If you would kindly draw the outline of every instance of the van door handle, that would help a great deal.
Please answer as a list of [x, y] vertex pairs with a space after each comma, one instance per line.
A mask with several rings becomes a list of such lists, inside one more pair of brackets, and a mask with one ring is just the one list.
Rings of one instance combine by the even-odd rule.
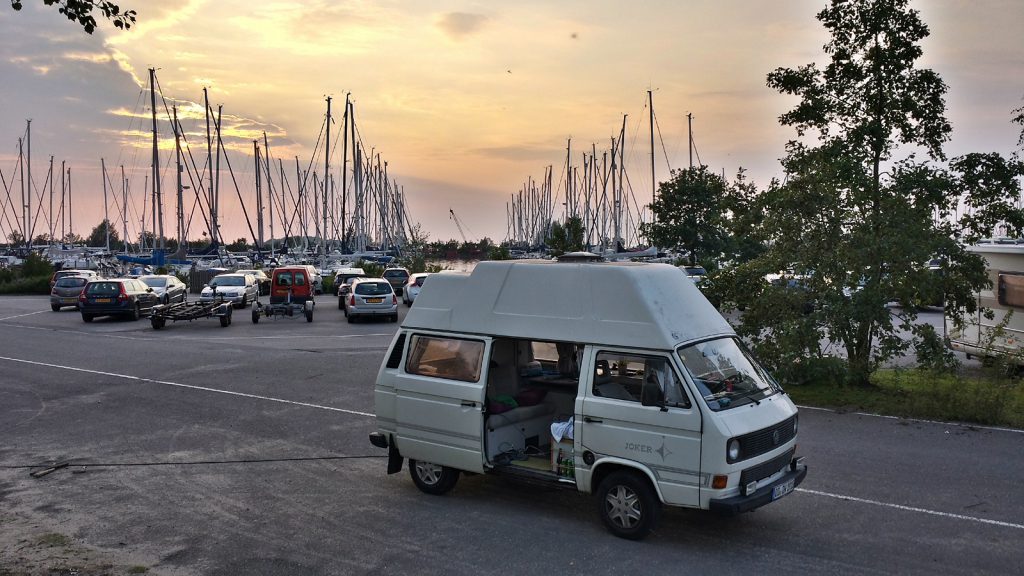
[[462, 407], [467, 407], [472, 408], [477, 406], [477, 403], [473, 401], [462, 401], [461, 404]]
[[588, 416], [584, 416], [584, 419], [583, 417], [585, 423], [603, 423], [602, 419], [593, 418]]

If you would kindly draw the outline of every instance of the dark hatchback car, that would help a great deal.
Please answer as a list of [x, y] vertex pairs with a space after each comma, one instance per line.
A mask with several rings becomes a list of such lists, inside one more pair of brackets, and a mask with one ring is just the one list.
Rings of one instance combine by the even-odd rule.
[[152, 288], [141, 281], [136, 279], [121, 278], [117, 279], [92, 281], [88, 283], [79, 298], [78, 305], [84, 322], [91, 322], [94, 317], [104, 315], [118, 315], [137, 320], [145, 314], [151, 313], [153, 307], [159, 303], [159, 298]]
[[409, 278], [410, 274], [407, 269], [399, 267], [392, 267], [384, 270], [382, 277], [390, 283], [395, 294], [401, 296], [403, 293], [403, 288]]

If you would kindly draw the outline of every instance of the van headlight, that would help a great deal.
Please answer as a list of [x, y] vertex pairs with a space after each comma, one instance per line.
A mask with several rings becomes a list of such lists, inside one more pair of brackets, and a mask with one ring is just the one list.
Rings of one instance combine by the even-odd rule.
[[738, 460], [740, 456], [740, 444], [738, 439], [732, 439], [728, 442], [727, 449], [727, 462], [732, 463]]

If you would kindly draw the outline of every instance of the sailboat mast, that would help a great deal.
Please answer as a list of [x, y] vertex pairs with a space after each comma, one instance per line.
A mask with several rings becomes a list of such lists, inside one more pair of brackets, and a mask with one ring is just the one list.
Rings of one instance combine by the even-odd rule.
[[207, 174], [209, 178], [208, 197], [208, 203], [211, 211], [210, 230], [209, 230], [211, 242], [216, 245], [216, 206], [214, 192], [213, 159], [212, 148], [212, 140], [210, 122], [210, 108], [208, 98], [208, 91], [205, 86], [203, 89], [204, 101], [204, 107], [206, 123], [206, 133], [208, 153], [207, 158]]
[[325, 168], [323, 182], [323, 187], [322, 216], [323, 224], [321, 242], [322, 268], [325, 264], [328, 214], [328, 205], [330, 178], [329, 161], [331, 149], [330, 148], [330, 137], [332, 120], [331, 113], [331, 103], [332, 97], [326, 97], [327, 107], [327, 112], [325, 128], [325, 132], [326, 138], [325, 142], [324, 163]]
[[62, 182], [61, 191], [61, 239], [62, 243], [66, 239], [67, 235], [65, 224], [67, 216], [67, 212], [65, 209], [66, 185], [65, 180], [65, 161], [62, 161], [61, 172], [61, 178]]
[[346, 217], [347, 211], [347, 166], [348, 144], [349, 142], [348, 135], [350, 111], [351, 104], [349, 95], [347, 92], [342, 135], [343, 145], [342, 193], [341, 212], [341, 220], [342, 224], [341, 233], [342, 249], [347, 248], [348, 235], [346, 227], [347, 223]]
[[655, 160], [654, 137], [654, 121], [653, 100], [652, 91], [648, 89], [649, 107], [650, 141], [651, 164], [652, 194], [652, 204], [657, 198], [657, 186], [655, 172]]
[[53, 189], [54, 181], [53, 168], [54, 158], [51, 154], [48, 176], [49, 184], [49, 200], [48, 223], [48, 236], [49, 244], [53, 245], [54, 231], [53, 198], [54, 194]]
[[[67, 206], [68, 230], [67, 234], [71, 237], [74, 238], [73, 227], [72, 195], [72, 187], [71, 168], [67, 167], [67, 198], [68, 202]], [[62, 166], [64, 164], [62, 160]]]
[[122, 239], [123, 245], [123, 252], [127, 253], [128, 247], [128, 243], [127, 220], [128, 216], [127, 203], [127, 180], [124, 174], [124, 167], [122, 163], [121, 168], [121, 174], [122, 196], [123, 200], [122, 205], [122, 213], [123, 235]]
[[105, 162], [103, 158], [101, 158], [101, 178], [103, 186], [104, 202], [104, 217], [105, 239], [105, 249], [109, 254], [110, 248], [110, 224], [108, 212], [107, 185], [107, 174], [105, 168]]
[[176, 181], [176, 195], [177, 205], [176, 209], [178, 253], [182, 255], [186, 253], [185, 248], [185, 243], [183, 199], [181, 155], [180, 139], [181, 135], [180, 126], [178, 122], [176, 104], [172, 108], [173, 114], [175, 145]]
[[153, 160], [152, 164], [153, 172], [153, 192], [154, 196], [153, 201], [156, 209], [153, 215], [156, 221], [154, 223], [154, 231], [157, 233], [160, 250], [166, 250], [166, 240], [164, 236], [161, 187], [160, 184], [158, 138], [156, 111], [155, 86], [155, 68], [150, 68], [150, 89], [152, 118]]
[[263, 206], [261, 186], [260, 153], [258, 145], [258, 140], [253, 139], [253, 145], [254, 151], [255, 173], [256, 207], [257, 211], [257, 251], [261, 253], [264, 240], [263, 231]]
[[272, 182], [270, 168], [270, 157], [268, 140], [265, 130], [263, 136], [264, 140], [265, 160], [266, 178], [268, 193], [267, 195], [269, 204], [270, 230], [270, 247], [271, 257], [275, 256], [274, 231], [274, 203]]

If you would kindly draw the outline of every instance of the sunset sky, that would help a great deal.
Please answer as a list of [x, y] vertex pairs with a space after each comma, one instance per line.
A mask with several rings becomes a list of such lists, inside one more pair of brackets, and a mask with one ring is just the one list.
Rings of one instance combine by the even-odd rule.
[[[731, 178], [741, 166], [760, 186], [781, 175], [778, 161], [794, 131], [778, 126], [777, 117], [795, 103], [765, 87], [765, 75], [775, 68], [827, 62], [821, 46], [828, 40], [815, 15], [826, 3], [822, 0], [558, 1], [351, 1], [121, 0], [121, 8], [137, 10], [138, 24], [125, 33], [105, 23], [91, 36], [39, 0], [26, 0], [22, 12], [0, 4], [0, 169], [16, 204], [20, 202], [20, 185], [14, 176], [18, 142], [31, 118], [33, 181], [42, 188], [51, 155], [72, 168], [75, 232], [84, 236], [103, 218], [100, 159], [118, 171], [123, 164], [139, 199], [150, 161], [150, 127], [138, 117], [148, 115], [148, 68], [155, 66], [164, 98], [183, 107], [202, 101], [202, 89], [207, 86], [213, 106], [223, 105], [225, 130], [236, 137], [230, 156], [244, 198], [251, 198], [254, 183], [251, 139], [267, 131], [274, 156], [307, 165], [325, 115], [325, 96], [332, 96], [338, 122], [347, 92], [354, 99], [361, 138], [389, 161], [389, 175], [405, 187], [410, 214], [435, 241], [459, 237], [447, 209], [454, 208], [472, 239], [487, 236], [499, 242], [506, 236], [505, 202], [530, 178], [540, 179], [550, 164], [557, 184], [564, 168], [566, 140], [572, 137], [575, 165], [583, 148], [605, 150], [628, 113], [626, 149], [628, 175], [638, 202], [651, 200], [646, 93], [651, 88], [660, 132], [656, 152], [658, 181], [687, 164], [686, 114], [694, 114], [694, 136], [701, 161]], [[1014, 152], [1020, 128], [1010, 123], [1011, 111], [1024, 105], [1024, 3], [1019, 0], [930, 0], [912, 2], [931, 29], [920, 65], [935, 69], [948, 84], [947, 115], [955, 129], [945, 153]], [[222, 224], [226, 241], [248, 235], [241, 207], [222, 175]], [[167, 123], [162, 121], [162, 164], [172, 159], [173, 139]], [[173, 237], [173, 200], [165, 196], [165, 232]], [[186, 130], [201, 130], [200, 118], [184, 119]], [[193, 224], [190, 237], [199, 238], [203, 226]], [[0, 231], [10, 232], [10, 223], [0, 218]], [[174, 189], [169, 171], [163, 190]]]

